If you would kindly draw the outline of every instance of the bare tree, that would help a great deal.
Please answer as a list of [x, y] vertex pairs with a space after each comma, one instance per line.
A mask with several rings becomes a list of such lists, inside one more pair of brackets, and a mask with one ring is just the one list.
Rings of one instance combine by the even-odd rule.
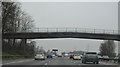
[[20, 17], [21, 15], [20, 19], [21, 19], [19, 26], [19, 31], [24, 32], [28, 32], [26, 31], [32, 30], [32, 29], [34, 26], [33, 21], [34, 23], [34, 21], [31, 16], [24, 12], [21, 12]]
[[2, 23], [3, 29], [2, 30], [3, 34], [5, 32], [14, 32], [14, 28], [12, 27], [14, 27], [14, 23], [13, 20], [14, 22], [15, 12], [16, 6], [14, 2], [2, 2]]
[[100, 54], [102, 55], [106, 55], [110, 57], [114, 57], [115, 55], [115, 49], [116, 47], [114, 41], [110, 40], [106, 41], [103, 42], [105, 43], [101, 43], [99, 50], [100, 48]]
[[[2, 30], [3, 34], [5, 32], [17, 32], [22, 31], [20, 32], [25, 31], [29, 31], [29, 29], [32, 29], [34, 25], [33, 24], [34, 21], [31, 16], [26, 13], [24, 12], [26, 11], [22, 11], [21, 6], [22, 5], [18, 2], [2, 2]], [[10, 39], [7, 41], [3, 41], [3, 45], [4, 43], [3, 47], [3, 51], [8, 51], [6, 52], [10, 51], [14, 53], [16, 50], [17, 52], [15, 53], [22, 53], [23, 51], [23, 47], [28, 51], [32, 50], [31, 51], [35, 48], [31, 48], [34, 46], [28, 46], [31, 45], [26, 43], [26, 39], [22, 39], [21, 42], [17, 42], [16, 39]], [[26, 46], [22, 46], [21, 48], [21, 44], [25, 45]], [[22, 54], [28, 54], [31, 52], [26, 53], [28, 52]], [[20, 50], [19, 48], [20, 46]]]

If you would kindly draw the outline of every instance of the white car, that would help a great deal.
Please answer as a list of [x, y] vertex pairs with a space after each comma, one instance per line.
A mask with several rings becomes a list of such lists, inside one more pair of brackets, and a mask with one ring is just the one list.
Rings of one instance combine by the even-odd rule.
[[73, 55], [73, 59], [76, 60], [81, 60], [81, 56], [79, 55]]
[[110, 58], [107, 56], [103, 56], [103, 58]]
[[47, 57], [43, 54], [36, 54], [35, 56], [35, 60], [45, 60], [46, 58]]
[[64, 57], [68, 57], [69, 56], [67, 52], [66, 54], [65, 52]]
[[110, 58], [107, 56], [103, 56], [103, 60], [108, 60], [108, 62]]

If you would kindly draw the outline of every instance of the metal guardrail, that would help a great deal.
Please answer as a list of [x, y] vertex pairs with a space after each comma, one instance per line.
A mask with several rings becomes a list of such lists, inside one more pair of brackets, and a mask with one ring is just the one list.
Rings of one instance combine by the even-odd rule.
[[83, 28], [32, 28], [34, 29], [29, 29], [25, 31], [17, 31], [20, 32], [75, 32], [88, 33], [94, 33], [107, 34], [119, 34], [120, 30], [109, 30], [101, 29], [97, 29]]

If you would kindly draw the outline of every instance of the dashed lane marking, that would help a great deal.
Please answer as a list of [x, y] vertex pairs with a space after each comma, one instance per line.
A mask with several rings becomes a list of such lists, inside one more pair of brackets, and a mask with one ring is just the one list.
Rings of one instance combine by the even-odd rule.
[[47, 65], [47, 63], [43, 64], [46, 65]]

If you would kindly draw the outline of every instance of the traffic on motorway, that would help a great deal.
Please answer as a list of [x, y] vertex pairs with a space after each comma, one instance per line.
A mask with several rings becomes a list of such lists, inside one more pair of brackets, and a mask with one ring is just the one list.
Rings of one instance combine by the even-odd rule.
[[112, 63], [119, 63], [120, 59], [119, 61], [120, 58], [118, 57], [110, 58], [107, 56], [102, 56], [97, 54], [97, 52], [88, 52], [78, 53], [72, 52], [74, 53], [69, 52], [68, 54], [67, 52], [65, 53], [66, 52], [59, 54], [58, 55], [55, 51], [54, 53], [52, 52], [48, 52], [47, 54], [41, 53], [39, 53], [35, 54], [34, 60], [41, 60], [52, 59], [57, 57], [60, 58], [67, 57], [69, 59], [74, 60], [72, 61], [77, 60], [81, 61], [81, 63], [86, 64], [90, 62], [90, 63], [95, 64], [99, 64], [99, 62], [105, 62], [103, 61], [107, 62], [105, 61], [110, 62], [112, 61]]
[[[117, 56], [113, 58], [109, 57], [110, 56], [104, 55], [102, 56], [97, 53], [98, 52], [84, 51], [78, 51], [64, 52], [58, 53], [58, 49], [54, 48], [55, 49], [49, 50], [47, 52], [42, 49], [41, 51], [41, 49], [37, 50], [32, 58], [25, 59], [25, 58], [18, 60], [20, 59], [16, 60], [18, 59], [14, 60], [10, 60], [6, 61], [8, 60], [3, 60], [3, 65], [83, 65], [87, 66], [88, 64], [88, 67], [92, 65], [98, 66], [103, 65], [103, 66], [108, 65], [113, 65], [111, 66], [116, 65], [118, 65], [120, 57], [119, 59], [119, 56]], [[105, 66], [108, 67], [110, 66]]]

